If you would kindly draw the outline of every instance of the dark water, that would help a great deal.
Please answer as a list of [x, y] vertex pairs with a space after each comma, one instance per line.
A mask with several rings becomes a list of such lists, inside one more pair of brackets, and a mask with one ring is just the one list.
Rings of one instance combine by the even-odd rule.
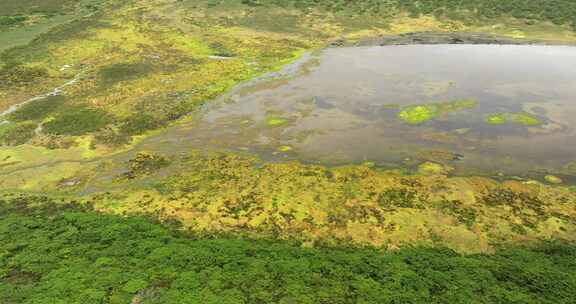
[[[319, 56], [319, 64], [303, 75], [289, 80], [262, 82], [236, 92], [223, 101], [211, 105], [199, 121], [174, 127], [156, 138], [151, 138], [141, 144], [146, 148], [172, 151], [193, 148], [225, 149], [251, 151], [267, 158], [278, 159], [291, 158], [329, 164], [342, 164], [368, 161], [385, 166], [412, 166], [424, 160], [437, 160], [438, 155], [456, 154], [453, 160], [449, 157], [441, 158], [459, 173], [526, 175], [543, 173], [572, 174], [569, 164], [576, 160], [576, 48], [564, 46], [437, 45], [412, 45], [404, 46], [339, 48], [325, 50]], [[407, 123], [398, 117], [398, 113], [404, 106], [448, 102], [461, 99], [476, 100], [476, 106], [449, 112], [417, 125]], [[486, 123], [486, 117], [499, 113], [523, 113], [539, 120], [540, 124], [531, 126], [515, 123], [493, 125]]]

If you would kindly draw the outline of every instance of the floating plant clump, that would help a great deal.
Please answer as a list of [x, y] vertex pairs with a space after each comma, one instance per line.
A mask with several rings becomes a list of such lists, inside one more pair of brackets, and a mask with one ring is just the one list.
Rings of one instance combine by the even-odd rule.
[[522, 112], [514, 113], [507, 112], [503, 113], [491, 114], [485, 117], [485, 122], [492, 125], [500, 125], [510, 123], [528, 126], [536, 126], [541, 124], [541, 121], [537, 118], [527, 113]]
[[398, 117], [407, 123], [412, 124], [420, 124], [434, 119], [440, 116], [462, 110], [474, 108], [477, 104], [477, 101], [470, 99], [465, 99], [461, 100], [457, 100], [446, 102], [435, 103], [409, 106], [405, 107], [398, 113]]

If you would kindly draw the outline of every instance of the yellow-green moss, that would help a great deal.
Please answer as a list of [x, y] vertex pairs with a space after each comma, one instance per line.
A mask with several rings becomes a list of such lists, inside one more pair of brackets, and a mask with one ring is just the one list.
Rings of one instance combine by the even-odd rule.
[[445, 102], [409, 106], [405, 107], [398, 113], [398, 117], [409, 124], [420, 124], [436, 118], [442, 115], [466, 109], [474, 108], [477, 104], [476, 100], [467, 99], [462, 100], [457, 100]]
[[276, 127], [285, 125], [289, 123], [289, 120], [287, 119], [286, 118], [273, 116], [274, 117], [268, 117], [266, 120], [266, 125], [270, 127]]
[[521, 112], [514, 113], [512, 112], [506, 112], [504, 113], [491, 114], [485, 117], [485, 123], [493, 125], [500, 125], [508, 123], [512, 123], [527, 126], [536, 126], [541, 124], [540, 120], [533, 116], [527, 113]]

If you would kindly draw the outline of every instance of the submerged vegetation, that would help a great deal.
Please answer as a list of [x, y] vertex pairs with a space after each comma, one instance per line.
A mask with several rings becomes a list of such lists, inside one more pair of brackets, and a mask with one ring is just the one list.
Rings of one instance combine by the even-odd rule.
[[285, 118], [279, 117], [268, 117], [266, 120], [266, 125], [270, 127], [276, 127], [285, 125], [289, 123], [289, 120]]
[[485, 118], [485, 122], [492, 125], [499, 125], [508, 123], [512, 123], [527, 126], [536, 126], [541, 124], [540, 120], [533, 116], [527, 113], [521, 112], [516, 113], [505, 113], [493, 114], [489, 115]]

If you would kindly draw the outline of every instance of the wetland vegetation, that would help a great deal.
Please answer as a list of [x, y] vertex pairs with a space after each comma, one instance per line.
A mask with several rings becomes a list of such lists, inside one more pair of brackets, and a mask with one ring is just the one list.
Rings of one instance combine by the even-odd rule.
[[357, 0], [109, 0], [9, 0], [0, 2], [0, 303], [563, 303], [575, 299], [576, 185], [575, 84], [576, 2], [569, 0]]

